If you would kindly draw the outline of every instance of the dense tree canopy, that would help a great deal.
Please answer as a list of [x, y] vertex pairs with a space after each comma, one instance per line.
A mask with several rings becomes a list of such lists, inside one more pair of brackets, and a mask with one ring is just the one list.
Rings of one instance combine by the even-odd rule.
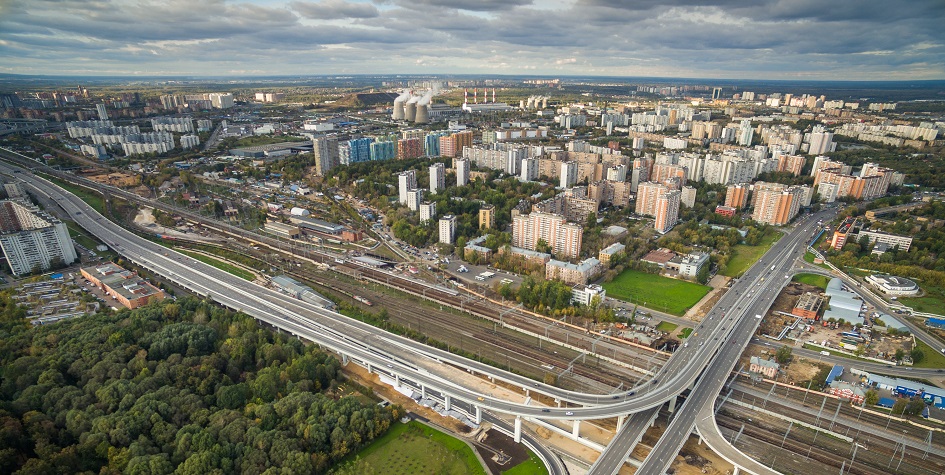
[[326, 392], [337, 382], [339, 363], [334, 358], [298, 341], [258, 327], [254, 320], [193, 298], [156, 304], [132, 311], [93, 315], [45, 327], [29, 328], [5, 298], [0, 303], [0, 473], [131, 473], [135, 474], [282, 473], [319, 473], [388, 429], [399, 408], [380, 408], [351, 397], [337, 398]]

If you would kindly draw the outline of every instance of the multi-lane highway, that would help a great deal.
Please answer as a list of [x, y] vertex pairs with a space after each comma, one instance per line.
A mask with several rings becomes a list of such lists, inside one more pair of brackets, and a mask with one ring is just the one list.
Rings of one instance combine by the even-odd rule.
[[[483, 409], [535, 418], [580, 420], [608, 418], [657, 407], [677, 395], [690, 385], [713, 351], [710, 345], [692, 347], [680, 357], [676, 357], [678, 371], [659, 375], [645, 384], [620, 394], [591, 394], [564, 390], [551, 386], [394, 335], [389, 334], [377, 328], [270, 290], [194, 260], [139, 237], [104, 218], [80, 199], [46, 180], [22, 170], [19, 177], [56, 201], [84, 228], [130, 260], [199, 294], [208, 296], [225, 305], [249, 314], [265, 322], [324, 345], [335, 351], [349, 356], [378, 371], [409, 377], [416, 382]], [[547, 408], [502, 399], [465, 388], [461, 383], [450, 380], [449, 371], [437, 372], [430, 361], [447, 363], [534, 390], [558, 399], [583, 404], [585, 407]], [[16, 173], [11, 165], [3, 165], [8, 174]], [[720, 330], [708, 330], [705, 339]]]
[[742, 353], [756, 331], [761, 321], [760, 317], [765, 314], [782, 288], [789, 282], [794, 261], [806, 252], [807, 244], [817, 228], [816, 219], [828, 216], [829, 211], [823, 211], [815, 215], [803, 218], [791, 233], [783, 238], [774, 248], [763, 256], [741, 279], [742, 284], [747, 277], [753, 285], [747, 288], [741, 285], [736, 286], [736, 304], [730, 311], [735, 318], [731, 332], [724, 337], [719, 352], [713, 359], [694, 387], [686, 401], [674, 416], [660, 440], [649, 454], [638, 472], [642, 474], [664, 474], [693, 430], [698, 415], [707, 407], [712, 408], [715, 400]]
[[[630, 447], [636, 443], [633, 434], [644, 429], [656, 409], [691, 387], [693, 392], [677, 413], [663, 438], [644, 463], [645, 473], [663, 473], [694, 426], [696, 415], [718, 395], [719, 389], [760, 322], [755, 316], [764, 314], [779, 291], [788, 281], [794, 260], [802, 255], [815, 228], [817, 216], [826, 216], [828, 212], [803, 220], [736, 283], [697, 328], [687, 342], [652, 379], [618, 394], [593, 394], [562, 390], [384, 332], [376, 328], [256, 285], [194, 260], [139, 237], [104, 218], [81, 200], [47, 181], [28, 172], [3, 165], [0, 171], [18, 175], [37, 190], [58, 202], [68, 214], [88, 231], [134, 262], [180, 285], [291, 333], [312, 340], [354, 360], [374, 371], [402, 378], [439, 393], [448, 405], [450, 397], [462, 401], [478, 417], [486, 410], [533, 418], [583, 420], [635, 414], [620, 432], [612, 445], [616, 448], [624, 437], [631, 436]], [[537, 391], [560, 400], [580, 404], [584, 407], [548, 408], [524, 404], [517, 400], [506, 400], [466, 388], [440, 363], [445, 363]], [[604, 452], [594, 473], [615, 473], [608, 467], [620, 468], [628, 453], [618, 449]]]
[[[691, 401], [692, 397], [713, 399], [719, 394], [719, 389], [712, 389], [710, 382], [723, 381], [762, 320], [755, 316], [764, 315], [782, 288], [790, 281], [791, 269], [796, 258], [802, 255], [817, 226], [817, 218], [828, 216], [829, 212], [824, 211], [817, 215], [803, 218], [790, 233], [773, 246], [757, 263], [738, 280], [709, 313], [687, 342], [669, 361], [662, 371], [667, 374], [688, 369], [688, 358], [705, 358], [702, 364], [709, 363], [708, 367], [699, 379], [685, 404], [678, 410], [674, 422], [694, 413]], [[592, 467], [591, 473], [606, 474], [616, 473], [650, 424], [654, 413], [637, 413], [630, 418]], [[676, 453], [665, 447], [675, 447], [673, 442], [666, 443], [660, 442], [646, 460], [654, 459], [671, 462]], [[711, 349], [709, 353], [701, 352], [688, 357], [694, 347]], [[726, 367], [725, 360], [734, 358], [732, 364]], [[685, 430], [684, 442], [692, 427]], [[639, 473], [663, 473], [655, 471]]]

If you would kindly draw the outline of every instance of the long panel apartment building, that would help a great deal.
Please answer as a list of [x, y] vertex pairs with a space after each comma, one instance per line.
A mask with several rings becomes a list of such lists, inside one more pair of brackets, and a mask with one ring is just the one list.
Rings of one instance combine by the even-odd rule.
[[579, 256], [581, 249], [583, 237], [583, 229], [580, 225], [568, 222], [564, 216], [538, 211], [525, 215], [513, 215], [512, 222], [512, 246], [536, 251], [541, 240], [549, 245], [554, 255], [559, 257], [574, 258]]
[[13, 274], [22, 275], [49, 269], [54, 265], [68, 265], [75, 262], [78, 258], [66, 225], [60, 221], [35, 207], [26, 203], [13, 200], [0, 201], [0, 247]]

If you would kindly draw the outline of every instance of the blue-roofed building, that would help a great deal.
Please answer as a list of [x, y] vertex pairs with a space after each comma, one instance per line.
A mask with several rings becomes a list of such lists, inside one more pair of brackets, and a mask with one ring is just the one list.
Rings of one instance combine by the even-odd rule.
[[895, 403], [895, 400], [891, 398], [880, 398], [877, 404], [878, 406], [888, 408], [892, 408]]
[[936, 328], [945, 329], [945, 319], [941, 318], [929, 318], [925, 321], [927, 326]]
[[826, 379], [825, 385], [829, 386], [835, 379], [842, 376], [844, 371], [844, 367], [840, 365], [835, 365], [831, 370]]

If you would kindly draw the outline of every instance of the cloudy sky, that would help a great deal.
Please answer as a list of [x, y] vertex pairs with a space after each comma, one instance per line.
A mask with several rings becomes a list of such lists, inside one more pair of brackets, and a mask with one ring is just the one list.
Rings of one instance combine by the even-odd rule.
[[945, 79], [945, 0], [319, 0], [0, 0], [0, 73], [104, 75], [237, 75], [414, 73], [645, 76], [768, 79], [839, 79], [846, 80]]

